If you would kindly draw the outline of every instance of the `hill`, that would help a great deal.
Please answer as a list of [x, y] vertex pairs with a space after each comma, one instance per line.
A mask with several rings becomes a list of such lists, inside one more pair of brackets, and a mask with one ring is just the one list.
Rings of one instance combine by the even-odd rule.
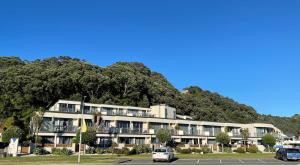
[[155, 104], [164, 103], [177, 108], [177, 113], [192, 116], [196, 120], [227, 122], [249, 123], [254, 122], [264, 122], [273, 124], [287, 133], [295, 133], [300, 125], [300, 121], [293, 118], [268, 116], [259, 114], [251, 107], [237, 102], [231, 99], [212, 92], [203, 90], [199, 87], [195, 86], [187, 87], [184, 92], [180, 92], [171, 84], [167, 80], [164, 76], [159, 73], [152, 71], [141, 63], [133, 62], [119, 62], [104, 68], [99, 66], [93, 65], [81, 60], [68, 57], [56, 57], [28, 62], [15, 57], [0, 57], [0, 120], [3, 126], [17, 125], [26, 130], [28, 126], [31, 114], [38, 109], [45, 109], [60, 99], [80, 100], [82, 95], [88, 96], [86, 101], [94, 103], [99, 103], [148, 107]]

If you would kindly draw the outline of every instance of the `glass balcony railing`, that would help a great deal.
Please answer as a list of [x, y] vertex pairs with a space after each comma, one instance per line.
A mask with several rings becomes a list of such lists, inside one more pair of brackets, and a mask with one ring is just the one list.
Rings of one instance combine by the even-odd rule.
[[148, 130], [147, 129], [143, 129], [127, 128], [119, 128], [109, 127], [111, 128], [105, 127], [101, 127], [103, 128], [99, 128], [95, 129], [97, 130], [97, 133], [102, 133], [117, 134], [148, 134]]
[[46, 126], [42, 126], [40, 130], [40, 132], [58, 132], [56, 133], [60, 132], [71, 133], [75, 133], [77, 131], [78, 127], [74, 126], [70, 126], [54, 125], [50, 125]]

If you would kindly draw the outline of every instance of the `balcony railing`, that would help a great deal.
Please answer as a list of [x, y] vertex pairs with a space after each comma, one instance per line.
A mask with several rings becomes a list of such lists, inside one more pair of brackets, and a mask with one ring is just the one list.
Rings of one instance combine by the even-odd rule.
[[41, 128], [40, 132], [47, 132], [51, 133], [49, 132], [62, 133], [75, 133], [77, 131], [78, 127], [74, 126], [70, 126], [54, 125], [49, 125], [51, 126], [47, 125], [49, 126], [45, 126]]
[[97, 128], [97, 133], [101, 133], [116, 134], [148, 134], [148, 130], [147, 129], [143, 129], [127, 128], [122, 128], [108, 127], [110, 128], [106, 127], [101, 127], [103, 128]]

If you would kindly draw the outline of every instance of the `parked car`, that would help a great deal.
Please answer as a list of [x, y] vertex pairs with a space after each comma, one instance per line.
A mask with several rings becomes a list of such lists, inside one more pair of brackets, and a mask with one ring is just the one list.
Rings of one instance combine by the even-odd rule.
[[153, 153], [152, 152], [152, 156], [153, 162], [158, 161], [165, 161], [169, 162], [174, 159], [174, 153], [172, 148], [168, 147], [161, 147], [163, 148], [159, 148], [155, 149]]
[[300, 149], [292, 148], [281, 148], [276, 152], [276, 156], [275, 156], [277, 159], [281, 159], [285, 161], [290, 160], [300, 160]]

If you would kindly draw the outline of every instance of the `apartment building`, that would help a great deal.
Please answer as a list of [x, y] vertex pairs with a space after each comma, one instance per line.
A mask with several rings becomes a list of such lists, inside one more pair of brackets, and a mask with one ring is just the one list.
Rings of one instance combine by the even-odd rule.
[[[248, 141], [253, 144], [260, 145], [262, 136], [267, 133], [272, 133], [279, 139], [283, 134], [279, 129], [270, 124], [260, 123], [245, 124], [233, 123], [226, 123], [202, 121], [195, 121], [189, 116], [176, 115], [176, 109], [164, 104], [152, 106], [149, 108], [100, 104], [84, 103], [82, 115], [80, 106], [82, 102], [74, 101], [60, 100], [44, 113], [42, 125], [39, 134], [42, 138], [43, 147], [68, 147], [74, 151], [74, 144], [72, 144], [72, 140], [80, 126], [83, 117], [88, 127], [95, 127], [97, 134], [97, 143], [101, 147], [108, 147], [114, 142], [118, 144], [118, 147], [131, 146], [137, 144], [143, 144], [156, 145], [158, 142], [156, 135], [157, 130], [161, 128], [169, 129], [174, 140], [182, 145], [195, 147], [203, 145], [211, 145], [216, 144], [215, 135], [226, 130], [231, 139], [231, 144], [240, 144], [242, 139], [241, 133], [241, 129], [248, 128], [250, 136]], [[99, 122], [99, 114], [101, 114], [101, 122]]]

